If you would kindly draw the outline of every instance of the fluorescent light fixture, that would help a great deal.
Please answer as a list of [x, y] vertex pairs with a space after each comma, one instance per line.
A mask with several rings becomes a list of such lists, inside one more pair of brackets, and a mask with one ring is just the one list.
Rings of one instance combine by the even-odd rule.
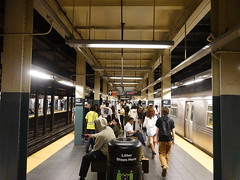
[[172, 89], [175, 89], [179, 87], [175, 85], [176, 86], [172, 86]]
[[[128, 80], [140, 80], [144, 78], [140, 77], [123, 77], [123, 79]], [[115, 79], [120, 80], [121, 79], [120, 75], [119, 77], [115, 76], [117, 77], [109, 77], [109, 79]]]
[[53, 76], [45, 73], [43, 72], [38, 71], [34, 70], [30, 70], [29, 74], [34, 77], [36, 77], [42, 79], [50, 79], [48, 80], [53, 79]]
[[[135, 82], [123, 82], [123, 84], [128, 85], [126, 84], [132, 85], [139, 84]], [[114, 82], [114, 84], [121, 84], [121, 82]]]
[[83, 40], [73, 39], [71, 40], [66, 40], [66, 43], [70, 45], [71, 47], [86, 48], [131, 48], [158, 49], [170, 49], [170, 47], [174, 44], [173, 41], [154, 41], [136, 40]]
[[183, 84], [184, 85], [189, 85], [199, 82], [203, 81], [205, 79], [195, 79], [197, 80], [189, 81]]
[[69, 86], [73, 86], [71, 87], [75, 86], [72, 82], [68, 81], [60, 80], [62, 81], [58, 81], [59, 83]]

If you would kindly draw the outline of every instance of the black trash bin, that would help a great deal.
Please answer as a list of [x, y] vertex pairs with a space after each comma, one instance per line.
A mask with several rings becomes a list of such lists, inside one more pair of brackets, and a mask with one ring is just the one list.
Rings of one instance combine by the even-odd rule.
[[107, 176], [107, 180], [143, 180], [143, 174], [141, 161], [142, 159], [142, 144], [138, 140], [130, 138], [119, 138], [111, 140], [108, 144], [108, 155]]

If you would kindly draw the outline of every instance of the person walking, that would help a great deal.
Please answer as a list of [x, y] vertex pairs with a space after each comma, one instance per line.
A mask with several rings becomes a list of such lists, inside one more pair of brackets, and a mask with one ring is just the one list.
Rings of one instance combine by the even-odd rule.
[[157, 122], [156, 123], [157, 128], [156, 135], [158, 137], [159, 151], [159, 157], [162, 169], [162, 176], [165, 177], [167, 173], [167, 169], [169, 168], [168, 164], [170, 155], [171, 145], [174, 144], [175, 132], [175, 128], [174, 121], [168, 117], [169, 111], [170, 110], [166, 107], [163, 107], [161, 110], [162, 117], [158, 118]]
[[152, 158], [153, 160], [156, 154], [155, 151], [156, 138], [156, 134], [157, 126], [156, 128], [157, 117], [155, 116], [155, 112], [153, 108], [149, 108], [146, 112], [145, 121], [144, 119], [143, 127], [146, 128], [147, 135], [149, 140], [150, 146], [152, 153]]

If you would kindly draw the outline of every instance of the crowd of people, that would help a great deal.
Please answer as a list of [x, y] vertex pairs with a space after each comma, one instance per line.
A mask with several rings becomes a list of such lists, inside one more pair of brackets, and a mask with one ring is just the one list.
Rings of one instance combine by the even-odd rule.
[[169, 111], [168, 107], [163, 107], [160, 111], [157, 105], [153, 106], [151, 103], [146, 107], [143, 106], [140, 99], [137, 105], [129, 102], [123, 103], [124, 102], [119, 102], [115, 105], [110, 106], [109, 102], [103, 102], [100, 107], [96, 105], [91, 106], [85, 116], [86, 122], [85, 126], [84, 137], [87, 138], [86, 153], [82, 160], [82, 164], [79, 173], [80, 179], [85, 179], [91, 161], [97, 158], [97, 159], [106, 158], [107, 148], [107, 143], [112, 139], [118, 137], [136, 137], [142, 144], [150, 147], [151, 151], [152, 158], [155, 158], [156, 152], [155, 148], [157, 143], [159, 146], [159, 157], [162, 167], [162, 176], [165, 177], [167, 173], [169, 157], [172, 143], [174, 145], [175, 128], [174, 121], [168, 117]]

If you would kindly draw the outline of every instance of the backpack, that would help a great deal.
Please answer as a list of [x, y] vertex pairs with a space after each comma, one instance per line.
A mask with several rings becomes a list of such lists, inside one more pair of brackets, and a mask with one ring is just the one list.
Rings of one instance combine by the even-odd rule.
[[172, 138], [171, 129], [170, 123], [170, 119], [169, 118], [166, 120], [162, 120], [162, 131], [161, 132], [162, 136], [167, 137], [171, 139]]
[[138, 113], [143, 113], [144, 109], [142, 106], [139, 106], [138, 109]]

